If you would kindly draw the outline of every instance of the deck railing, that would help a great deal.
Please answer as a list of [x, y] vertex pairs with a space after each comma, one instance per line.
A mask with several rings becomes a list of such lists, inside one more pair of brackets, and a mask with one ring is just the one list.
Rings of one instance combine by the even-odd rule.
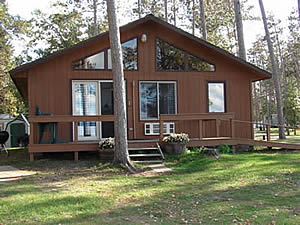
[[174, 115], [168, 114], [161, 114], [160, 117], [160, 140], [164, 139], [163, 138], [163, 123], [167, 121], [196, 121], [198, 122], [199, 130], [199, 140], [203, 139], [203, 121], [215, 120], [216, 137], [220, 137], [220, 125], [223, 120], [229, 121], [230, 127], [230, 135], [232, 139], [235, 135], [234, 120], [234, 113], [185, 113], [183, 114], [172, 114]]
[[29, 117], [30, 129], [30, 134], [29, 143], [30, 145], [34, 144], [34, 127], [33, 125], [37, 123], [73, 123], [74, 129], [74, 133], [73, 131], [74, 136], [73, 139], [75, 143], [78, 142], [78, 122], [87, 122], [91, 121], [96, 122], [110, 122], [114, 121], [114, 116], [112, 115], [107, 115], [87, 116], [80, 116], [60, 115], [56, 115], [54, 116], [35, 116]]
[[[254, 138], [255, 140], [257, 136], [263, 136], [263, 140], [265, 140], [269, 142], [272, 140], [272, 135], [271, 128], [274, 128], [278, 130], [274, 132], [276, 133], [279, 132], [279, 127], [283, 127], [287, 132], [286, 136], [289, 136], [290, 130], [292, 130], [294, 135], [292, 136], [300, 136], [300, 128], [295, 126], [290, 126], [275, 124], [266, 123], [256, 122], [245, 121], [237, 120], [232, 121], [235, 123], [239, 123], [252, 126], [253, 130], [257, 129], [254, 127], [259, 126], [256, 128], [262, 127], [264, 132], [259, 132], [259, 135], [255, 134], [257, 135], [254, 134]], [[299, 131], [297, 134], [297, 130], [299, 130]], [[255, 131], [254, 133], [256, 133]], [[278, 136], [277, 134], [276, 136]], [[278, 138], [279, 140], [279, 137]]]
[[[61, 115], [54, 115], [52, 116], [33, 116], [29, 117], [30, 128], [29, 143], [30, 160], [33, 160], [33, 153], [42, 152], [54, 152], [59, 151], [74, 152], [74, 158], [78, 160], [78, 151], [96, 151], [98, 148], [94, 142], [84, 142], [78, 141], [78, 122], [114, 122], [114, 115], [83, 116]], [[240, 134], [236, 135], [235, 130], [239, 123], [244, 126], [251, 126], [252, 132], [255, 124], [266, 127], [265, 135], [267, 143], [271, 141], [271, 126], [274, 127], [275, 125], [264, 123], [259, 123], [248, 121], [235, 120], [234, 117], [235, 117], [234, 113], [183, 113], [185, 114], [165, 115], [167, 114], [160, 115], [160, 140], [162, 141], [164, 135], [163, 132], [163, 123], [169, 121], [176, 122], [193, 121], [197, 122], [199, 127], [198, 136], [192, 141], [191, 146], [197, 146], [209, 144], [211, 146], [222, 144], [234, 145], [238, 143]], [[37, 127], [35, 124], [40, 124], [42, 123], [54, 123], [57, 129], [58, 123], [71, 123], [73, 130], [71, 137], [73, 141], [64, 144], [62, 143], [54, 142], [47, 144], [43, 144], [35, 143], [34, 140], [36, 136], [34, 132]], [[210, 138], [204, 138], [204, 121], [215, 121], [215, 136]], [[225, 121], [229, 122], [226, 128], [229, 132], [229, 137], [220, 137], [221, 131], [221, 121]], [[285, 128], [294, 129], [296, 133], [296, 128], [294, 127], [282, 126]], [[249, 144], [255, 144], [255, 137], [253, 134], [254, 140]], [[183, 132], [178, 130], [175, 132]], [[298, 135], [300, 135], [299, 131]]]

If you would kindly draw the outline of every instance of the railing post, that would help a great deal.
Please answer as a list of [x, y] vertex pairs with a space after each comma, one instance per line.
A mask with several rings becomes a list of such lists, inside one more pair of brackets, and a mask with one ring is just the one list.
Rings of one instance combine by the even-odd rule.
[[270, 139], [270, 124], [267, 124], [266, 126], [267, 130], [266, 128], [267, 136], [267, 140], [269, 143]]
[[163, 137], [163, 121], [160, 117], [160, 140], [162, 143]]
[[29, 142], [28, 150], [29, 152], [29, 156], [30, 162], [34, 161], [34, 153], [30, 152], [30, 149], [31, 147], [34, 143], [34, 123], [30, 122], [30, 127]]
[[77, 143], [78, 141], [78, 122], [75, 121], [74, 124], [74, 142]]
[[33, 145], [34, 143], [34, 125], [33, 127], [34, 123], [30, 122], [30, 130], [29, 141], [29, 145]]
[[216, 119], [216, 137], [220, 137], [220, 120], [218, 119]]
[[199, 119], [199, 139], [201, 140], [203, 137], [203, 120], [201, 119]]
[[235, 131], [234, 120], [232, 119], [230, 119], [230, 126], [231, 134], [231, 138], [234, 138], [235, 136]]

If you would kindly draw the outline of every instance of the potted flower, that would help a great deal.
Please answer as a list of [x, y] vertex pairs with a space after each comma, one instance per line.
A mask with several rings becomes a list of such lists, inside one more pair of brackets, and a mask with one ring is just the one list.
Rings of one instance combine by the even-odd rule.
[[115, 140], [114, 138], [108, 138], [104, 140], [99, 142], [99, 156], [101, 160], [103, 160], [112, 161], [114, 156]]
[[189, 142], [189, 138], [188, 134], [182, 133], [178, 133], [180, 134], [174, 133], [176, 134], [170, 134], [170, 135], [163, 138], [164, 147], [165, 151], [169, 154], [180, 154], [184, 153], [186, 148], [186, 144]]

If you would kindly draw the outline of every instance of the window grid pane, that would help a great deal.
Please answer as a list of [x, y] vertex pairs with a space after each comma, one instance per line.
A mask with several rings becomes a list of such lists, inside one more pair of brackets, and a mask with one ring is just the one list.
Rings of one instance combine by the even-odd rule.
[[157, 95], [157, 84], [155, 83], [141, 83], [140, 86], [140, 107], [141, 119], [156, 119], [158, 118], [158, 114]]

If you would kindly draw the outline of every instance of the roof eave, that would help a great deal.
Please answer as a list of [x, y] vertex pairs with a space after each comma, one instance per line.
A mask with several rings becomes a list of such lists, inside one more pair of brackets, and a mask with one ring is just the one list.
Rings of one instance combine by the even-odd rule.
[[[210, 43], [191, 34], [181, 29], [162, 20], [158, 18], [151, 14], [132, 22], [120, 27], [120, 30], [123, 31], [137, 25], [144, 23], [148, 21], [153, 21], [159, 24], [168, 28], [169, 29], [197, 42], [208, 48], [212, 49], [217, 52], [228, 57], [237, 62], [259, 73], [264, 75], [267, 79], [272, 77], [272, 74], [234, 55]], [[77, 49], [82, 47], [87, 44], [95, 41], [102, 38], [108, 34], [108, 31], [91, 38], [78, 43], [68, 48], [60, 50], [49, 55], [45, 57], [38, 59], [34, 61], [20, 66], [10, 71], [9, 72], [12, 77], [15, 74], [26, 70], [38, 64], [44, 63], [53, 58], [57, 56], [71, 52]]]

